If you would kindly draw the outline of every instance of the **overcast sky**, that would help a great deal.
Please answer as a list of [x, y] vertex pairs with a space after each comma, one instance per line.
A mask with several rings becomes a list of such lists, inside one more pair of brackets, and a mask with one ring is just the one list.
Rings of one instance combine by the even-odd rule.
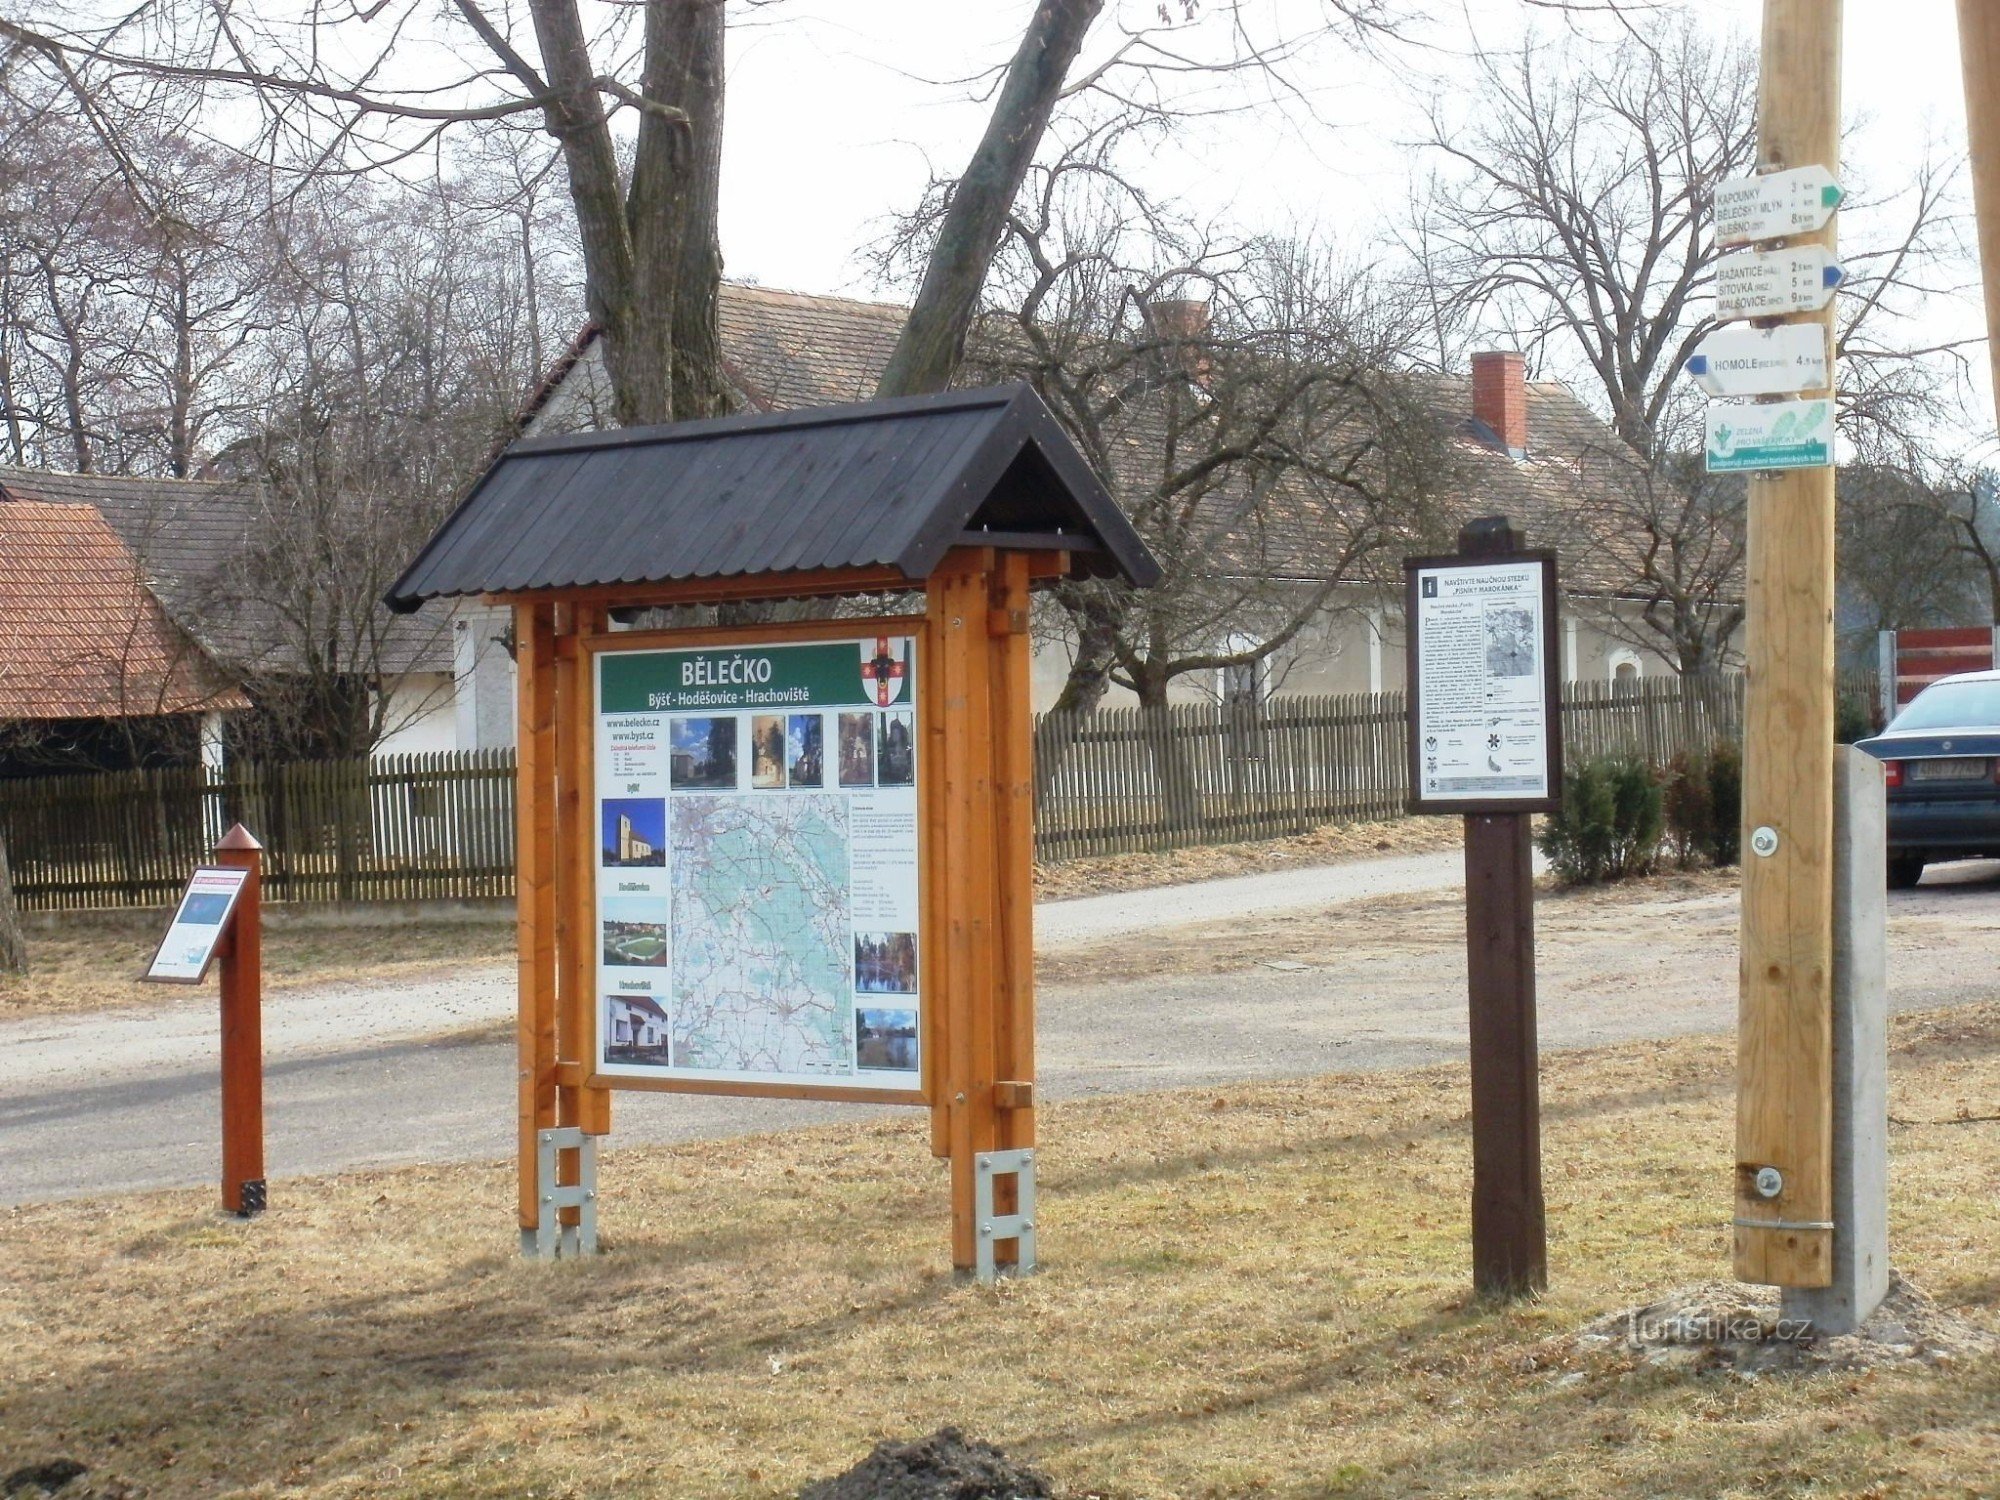
[[[880, 294], [858, 250], [881, 232], [887, 214], [914, 204], [932, 167], [949, 174], [961, 168], [987, 117], [959, 80], [1005, 63], [1032, 0], [791, 0], [770, 22], [732, 32], [722, 233], [728, 275], [777, 287], [864, 296]], [[1246, 230], [1314, 227], [1362, 255], [1406, 215], [1414, 140], [1430, 98], [1466, 77], [1467, 38], [1476, 33], [1490, 48], [1515, 44], [1529, 24], [1548, 34], [1560, 23], [1513, 0], [1431, 0], [1432, 20], [1411, 33], [1418, 45], [1389, 47], [1373, 58], [1326, 46], [1301, 70], [1313, 91], [1310, 107], [1265, 108], [1192, 126], [1148, 168], [1149, 187]], [[1878, 187], [1896, 183], [1907, 163], [1963, 155], [1964, 129], [1953, 0], [1863, 0], [1846, 5], [1842, 104], [1854, 168]], [[1695, 0], [1691, 11], [1716, 34], [1754, 41], [1762, 18], [1760, 0]], [[1977, 332], [1977, 291], [1934, 310], [1926, 337]], [[1126, 0], [1128, 15], [1150, 15], [1158, 0]], [[1310, 0], [1258, 0], [1276, 13]], [[1985, 407], [1982, 358], [1977, 399]]]

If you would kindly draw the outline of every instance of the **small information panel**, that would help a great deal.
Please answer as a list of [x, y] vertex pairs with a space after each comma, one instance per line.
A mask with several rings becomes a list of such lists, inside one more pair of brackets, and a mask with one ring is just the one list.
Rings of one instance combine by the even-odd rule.
[[203, 980], [249, 875], [245, 868], [206, 866], [194, 869], [167, 932], [142, 978], [149, 981], [194, 984]]
[[598, 967], [597, 1074], [607, 1082], [725, 1092], [734, 1084], [801, 1092], [919, 1091], [923, 948], [918, 843], [917, 638], [906, 621], [834, 639], [735, 642], [682, 649], [600, 648], [595, 654]]
[[1555, 650], [1556, 562], [1553, 552], [1406, 559], [1411, 810], [1421, 812], [1528, 812], [1553, 810], [1560, 802], [1561, 761], [1560, 693]]

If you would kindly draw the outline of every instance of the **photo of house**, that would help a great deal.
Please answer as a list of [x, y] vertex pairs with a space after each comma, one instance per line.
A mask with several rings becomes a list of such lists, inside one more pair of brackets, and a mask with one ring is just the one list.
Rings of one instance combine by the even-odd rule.
[[602, 805], [602, 862], [607, 867], [665, 867], [665, 805], [661, 798], [606, 798]]
[[665, 1067], [670, 1065], [667, 1012], [650, 994], [607, 994], [604, 998], [603, 1047], [605, 1061], [612, 1063], [637, 1064]]
[[733, 790], [737, 784], [737, 718], [729, 716], [675, 718], [671, 721], [670, 778], [673, 789]]
[[781, 715], [759, 715], [752, 718], [751, 733], [752, 750], [751, 785], [757, 789], [783, 789], [786, 784], [786, 730], [785, 717]]
[[788, 785], [793, 788], [819, 788], [824, 786], [824, 764], [823, 760], [824, 720], [820, 714], [798, 714], [790, 716], [787, 743], [788, 767]]
[[914, 733], [912, 712], [907, 709], [886, 710], [879, 716], [877, 765], [878, 781], [882, 787], [914, 785]]
[[841, 787], [871, 787], [875, 785], [874, 714], [864, 711], [839, 713], [839, 741], [838, 782]]

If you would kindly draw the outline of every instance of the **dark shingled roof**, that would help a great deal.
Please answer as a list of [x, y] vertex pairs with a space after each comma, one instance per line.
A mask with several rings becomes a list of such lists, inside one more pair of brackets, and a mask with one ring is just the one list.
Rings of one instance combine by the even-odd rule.
[[1045, 546], [1059, 533], [1081, 571], [1149, 586], [1161, 576], [1155, 560], [1039, 398], [1025, 384], [800, 411], [526, 440], [508, 447], [389, 592], [390, 607], [407, 612], [430, 598], [892, 565], [913, 581], [927, 577], [950, 547], [967, 542]]

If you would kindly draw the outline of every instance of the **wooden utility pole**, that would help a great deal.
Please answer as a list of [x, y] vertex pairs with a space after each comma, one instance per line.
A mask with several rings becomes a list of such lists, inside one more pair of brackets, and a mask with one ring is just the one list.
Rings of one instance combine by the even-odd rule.
[[261, 1037], [261, 843], [240, 824], [233, 825], [216, 847], [217, 863], [248, 871], [219, 952], [222, 1151], [222, 1200], [225, 1210], [247, 1217], [267, 1208], [264, 1154], [263, 1085]]
[[[1742, 932], [1734, 1266], [1744, 1281], [1802, 1287], [1828, 1285], [1832, 1272], [1832, 792], [1834, 712], [1834, 470], [1828, 467], [1755, 474], [1749, 483]], [[1838, 177], [1841, 0], [1764, 0], [1758, 163], [1763, 171], [1819, 165]], [[1834, 249], [1837, 215], [1824, 230], [1789, 241]], [[1827, 331], [1830, 381], [1833, 314], [1830, 309], [1794, 320], [1820, 323]]]
[[1958, 22], [1965, 97], [1970, 161], [1982, 272], [1996, 413], [2000, 415], [2000, 8], [1990, 0], [1958, 0]]

